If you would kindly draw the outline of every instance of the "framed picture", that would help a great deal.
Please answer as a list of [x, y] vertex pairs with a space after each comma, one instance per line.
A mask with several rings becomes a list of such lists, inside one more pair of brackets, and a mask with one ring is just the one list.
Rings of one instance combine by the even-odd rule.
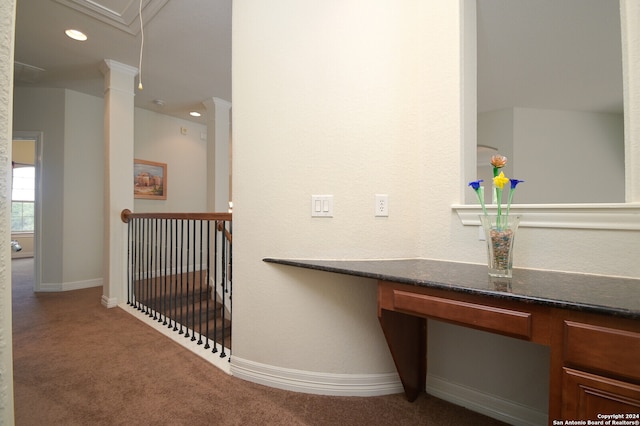
[[142, 160], [138, 159], [134, 159], [134, 198], [145, 199], [166, 200], [167, 196], [167, 164]]

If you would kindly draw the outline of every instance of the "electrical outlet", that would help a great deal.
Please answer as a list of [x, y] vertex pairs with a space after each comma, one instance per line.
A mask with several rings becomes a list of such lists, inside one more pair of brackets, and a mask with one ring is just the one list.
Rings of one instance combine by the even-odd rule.
[[375, 217], [389, 217], [389, 207], [388, 202], [389, 204], [388, 195], [386, 194], [375, 194]]

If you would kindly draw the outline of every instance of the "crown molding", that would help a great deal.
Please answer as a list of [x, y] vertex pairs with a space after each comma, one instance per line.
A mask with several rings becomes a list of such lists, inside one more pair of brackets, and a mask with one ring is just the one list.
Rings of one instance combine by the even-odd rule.
[[[115, 2], [112, 0], [56, 0], [57, 2], [114, 27], [135, 36], [140, 32], [139, 13], [139, 6], [138, 2]], [[142, 13], [143, 19], [145, 26], [169, 0], [147, 0], [143, 4]]]

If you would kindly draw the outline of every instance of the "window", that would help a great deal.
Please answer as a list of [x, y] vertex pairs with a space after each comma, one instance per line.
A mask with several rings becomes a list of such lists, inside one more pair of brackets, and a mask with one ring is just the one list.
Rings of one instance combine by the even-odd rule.
[[13, 169], [12, 194], [12, 232], [34, 232], [35, 212], [34, 206], [35, 192], [35, 167], [31, 166], [22, 167], [18, 166]]

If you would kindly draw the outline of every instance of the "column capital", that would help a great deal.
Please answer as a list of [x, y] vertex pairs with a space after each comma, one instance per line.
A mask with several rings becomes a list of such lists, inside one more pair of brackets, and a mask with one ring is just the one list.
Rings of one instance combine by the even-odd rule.
[[127, 74], [135, 77], [138, 73], [138, 68], [127, 65], [110, 59], [105, 59], [100, 67], [101, 72], [105, 75], [112, 71], [116, 71], [120, 73]]
[[132, 95], [134, 94], [134, 81], [135, 77], [138, 73], [138, 69], [125, 64], [112, 60], [107, 59], [100, 65], [100, 69], [104, 76], [105, 89], [105, 93], [110, 90], [115, 90]]

